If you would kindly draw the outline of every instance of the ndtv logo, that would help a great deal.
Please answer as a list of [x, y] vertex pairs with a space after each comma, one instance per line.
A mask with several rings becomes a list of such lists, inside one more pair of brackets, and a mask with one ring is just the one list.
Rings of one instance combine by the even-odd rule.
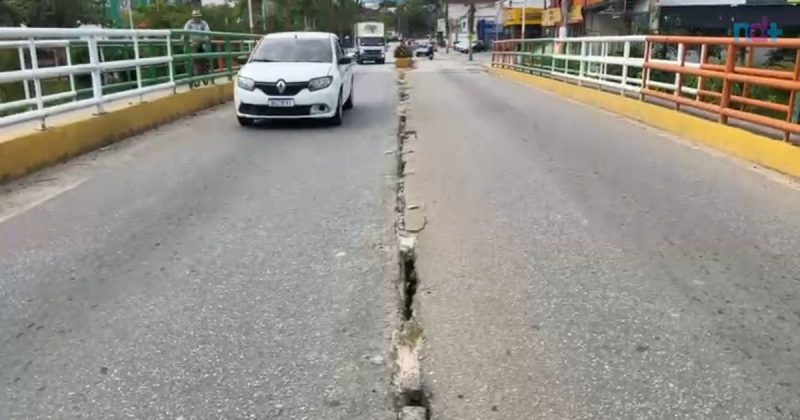
[[769, 22], [768, 17], [762, 16], [761, 21], [756, 23], [733, 22], [733, 35], [735, 41], [740, 41], [742, 31], [744, 32], [745, 38], [748, 41], [752, 40], [761, 41], [767, 40], [768, 38], [773, 42], [775, 42], [778, 36], [782, 35], [783, 31], [777, 27], [779, 26], [774, 22]]

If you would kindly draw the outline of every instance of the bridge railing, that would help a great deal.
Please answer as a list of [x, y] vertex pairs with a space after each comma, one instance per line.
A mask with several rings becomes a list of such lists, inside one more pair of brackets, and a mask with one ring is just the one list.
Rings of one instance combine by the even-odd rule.
[[[104, 113], [108, 102], [134, 97], [143, 102], [145, 94], [167, 90], [175, 91], [178, 85], [211, 82], [221, 77], [231, 78], [238, 70], [235, 57], [249, 54], [260, 35], [213, 32], [200, 33], [164, 30], [136, 30], [37, 28], [0, 28], [0, 127], [38, 119], [42, 129], [46, 128], [47, 117], [84, 108], [93, 108], [97, 114]], [[207, 72], [197, 75], [193, 63], [205, 60]], [[203, 53], [197, 53], [199, 45], [203, 45]]]
[[503, 40], [495, 43], [492, 55], [492, 66], [534, 74], [617, 92], [672, 105], [679, 110], [684, 106], [711, 113], [722, 123], [727, 124], [729, 118], [782, 132], [785, 140], [800, 132], [800, 103], [797, 99], [800, 83], [800, 39], [754, 40], [727, 38], [658, 36], [617, 36], [613, 37], [588, 37], [557, 39]]

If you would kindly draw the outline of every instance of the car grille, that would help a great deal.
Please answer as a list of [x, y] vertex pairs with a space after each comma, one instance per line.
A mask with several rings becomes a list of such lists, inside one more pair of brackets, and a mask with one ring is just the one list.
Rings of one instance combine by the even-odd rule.
[[306, 105], [290, 107], [272, 107], [265, 105], [259, 105], [242, 103], [239, 107], [239, 112], [243, 114], [261, 116], [303, 116], [310, 115], [311, 106]]
[[367, 50], [363, 52], [363, 55], [366, 57], [380, 57], [381, 55], [381, 51], [373, 50]]
[[277, 83], [268, 83], [260, 82], [255, 84], [255, 87], [260, 90], [267, 95], [272, 96], [293, 96], [297, 94], [308, 86], [308, 82], [295, 82], [289, 83], [287, 82], [284, 90], [282, 93], [278, 91]]

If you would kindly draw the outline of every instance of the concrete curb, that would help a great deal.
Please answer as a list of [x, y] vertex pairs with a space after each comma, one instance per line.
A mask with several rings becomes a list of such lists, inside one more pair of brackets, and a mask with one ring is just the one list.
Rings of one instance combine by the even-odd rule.
[[231, 82], [200, 88], [119, 109], [45, 130], [24, 135], [0, 142], [0, 182], [14, 179], [53, 164], [126, 138], [199, 111], [230, 101], [233, 95], [233, 85]]
[[543, 89], [627, 117], [698, 143], [703, 144], [746, 160], [800, 179], [800, 147], [759, 135], [736, 127], [728, 126], [663, 107], [614, 94], [570, 84], [555, 80], [514, 71], [487, 66], [488, 72], [493, 75]]

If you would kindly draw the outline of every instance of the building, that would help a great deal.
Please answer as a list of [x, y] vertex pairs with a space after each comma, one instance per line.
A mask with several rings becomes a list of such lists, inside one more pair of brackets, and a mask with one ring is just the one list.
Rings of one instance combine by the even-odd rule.
[[[496, 15], [501, 17], [502, 21], [502, 37], [511, 39], [526, 38], [537, 38], [542, 36], [542, 21], [544, 8], [546, 4], [544, 0], [505, 0], [498, 3], [496, 7]], [[523, 36], [523, 6], [525, 9], [525, 28]]]
[[653, 32], [657, 26], [658, 13], [657, 0], [596, 0], [586, 2], [582, 7], [584, 31], [586, 35], [613, 35], [644, 34]]
[[733, 23], [759, 23], [765, 16], [770, 24], [775, 23], [783, 32], [783, 36], [800, 34], [800, 3], [796, 0], [659, 0], [658, 32], [663, 33], [677, 33], [733, 36]]
[[553, 37], [564, 36], [605, 35], [622, 35], [636, 33], [645, 33], [649, 31], [651, 26], [651, 13], [655, 9], [656, 0], [548, 0], [543, 14], [542, 25], [545, 36]]

